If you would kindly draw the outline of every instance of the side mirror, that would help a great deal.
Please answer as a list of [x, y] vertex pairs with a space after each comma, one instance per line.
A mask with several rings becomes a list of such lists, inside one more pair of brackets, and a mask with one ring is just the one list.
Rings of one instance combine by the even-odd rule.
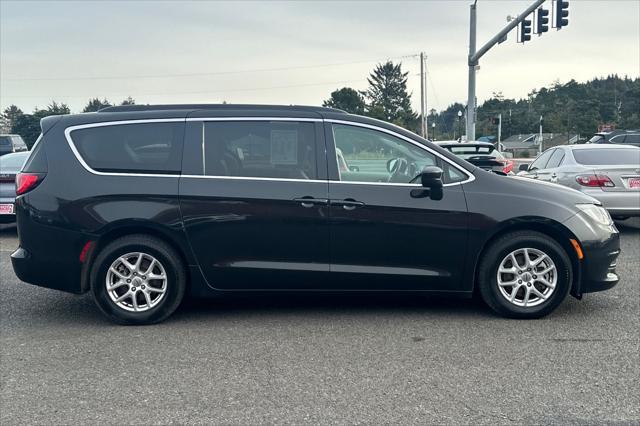
[[529, 164], [520, 164], [518, 168], [519, 171], [523, 171], [525, 172], [529, 170]]
[[442, 176], [443, 172], [441, 168], [434, 166], [426, 166], [420, 175], [420, 181], [423, 188], [417, 189], [413, 189], [410, 195], [414, 198], [423, 198], [427, 196], [433, 200], [441, 200], [443, 197], [443, 187]]
[[430, 188], [443, 188], [442, 176], [443, 172], [441, 168], [434, 166], [426, 166], [421, 173], [421, 183], [423, 187]]

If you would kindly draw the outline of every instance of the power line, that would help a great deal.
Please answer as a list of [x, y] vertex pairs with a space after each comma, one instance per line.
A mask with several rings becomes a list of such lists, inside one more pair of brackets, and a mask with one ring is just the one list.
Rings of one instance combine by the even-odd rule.
[[385, 60], [413, 58], [419, 55], [403, 55], [401, 56], [389, 57], [382, 59], [365, 60], [348, 62], [297, 66], [255, 69], [233, 70], [210, 72], [173, 74], [153, 75], [115, 76], [54, 77], [26, 77], [4, 78], [3, 81], [53, 81], [86, 80], [116, 80], [139, 79], [172, 78], [207, 76], [225, 75], [245, 73], [268, 72], [293, 70], [330, 67], [366, 63], [377, 62]]
[[[366, 77], [365, 79], [351, 80], [315, 83], [308, 83], [288, 85], [272, 86], [232, 89], [223, 89], [210, 91], [208, 90], [202, 90], [183, 92], [142, 93], [132, 93], [110, 94], [111, 97], [128, 96], [133, 96], [137, 97], [142, 96], [161, 96], [172, 95], [195, 94], [209, 94], [230, 92], [238, 92], [262, 90], [281, 89], [286, 88], [307, 87], [340, 84], [347, 84], [367, 81]], [[85, 98], [88, 96], [82, 95], [75, 95], [71, 96], [67, 95], [47, 95], [52, 98]], [[43, 96], [42, 95], [12, 95], [4, 97], [38, 98]]]

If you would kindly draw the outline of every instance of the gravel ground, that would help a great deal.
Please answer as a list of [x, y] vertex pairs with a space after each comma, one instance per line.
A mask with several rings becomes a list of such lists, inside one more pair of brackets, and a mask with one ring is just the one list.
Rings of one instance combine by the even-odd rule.
[[621, 225], [623, 252], [617, 264], [622, 283], [608, 292], [587, 295], [581, 302], [569, 297], [556, 312], [543, 320], [525, 321], [499, 319], [479, 302], [416, 296], [295, 296], [248, 297], [187, 303], [164, 324], [145, 327], [119, 327], [106, 322], [88, 296], [74, 296], [21, 283], [12, 271], [8, 254], [18, 245], [14, 226], [0, 227], [0, 424], [103, 423], [126, 424], [211, 423], [221, 424], [308, 423], [402, 423], [515, 424], [530, 423], [611, 423], [640, 424], [640, 220]]

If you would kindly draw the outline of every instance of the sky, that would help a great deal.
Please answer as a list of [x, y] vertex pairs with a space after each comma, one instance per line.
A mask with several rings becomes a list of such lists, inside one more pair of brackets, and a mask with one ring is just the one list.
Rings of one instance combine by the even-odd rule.
[[[90, 98], [97, 97], [119, 102], [130, 95], [139, 103], [242, 103], [320, 105], [335, 90], [346, 86], [364, 91], [368, 75], [376, 64], [390, 59], [402, 63], [403, 70], [409, 71], [408, 84], [415, 110], [419, 109], [420, 89], [418, 52], [427, 54], [427, 108], [440, 110], [457, 101], [466, 104], [470, 1], [307, 1], [278, 2], [274, 1], [22, 1], [0, 0], [0, 109], [14, 104], [27, 112], [55, 101], [67, 103], [75, 113], [81, 110]], [[516, 43], [516, 30], [511, 32], [507, 41], [493, 48], [481, 59], [477, 79], [477, 98], [480, 103], [498, 91], [508, 98], [523, 98], [534, 89], [573, 79], [583, 81], [612, 74], [640, 77], [640, 0], [570, 0], [569, 27], [553, 30], [524, 44]], [[478, 48], [507, 24], [507, 16], [520, 14], [532, 1], [478, 0]], [[547, 0], [545, 7], [551, 9], [551, 0]]]

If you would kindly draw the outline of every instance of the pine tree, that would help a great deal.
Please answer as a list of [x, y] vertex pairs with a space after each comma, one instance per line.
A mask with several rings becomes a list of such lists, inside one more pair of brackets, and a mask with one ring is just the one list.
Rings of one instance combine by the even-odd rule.
[[378, 64], [368, 79], [370, 87], [365, 93], [369, 101], [368, 110], [368, 115], [409, 128], [413, 127], [417, 118], [411, 107], [411, 96], [407, 91], [407, 80], [408, 72], [402, 73], [401, 64], [394, 65], [390, 60], [383, 64]]
[[362, 95], [357, 91], [351, 88], [345, 87], [331, 93], [330, 99], [324, 101], [322, 106], [340, 109], [349, 113], [363, 115], [365, 112], [366, 104]]

